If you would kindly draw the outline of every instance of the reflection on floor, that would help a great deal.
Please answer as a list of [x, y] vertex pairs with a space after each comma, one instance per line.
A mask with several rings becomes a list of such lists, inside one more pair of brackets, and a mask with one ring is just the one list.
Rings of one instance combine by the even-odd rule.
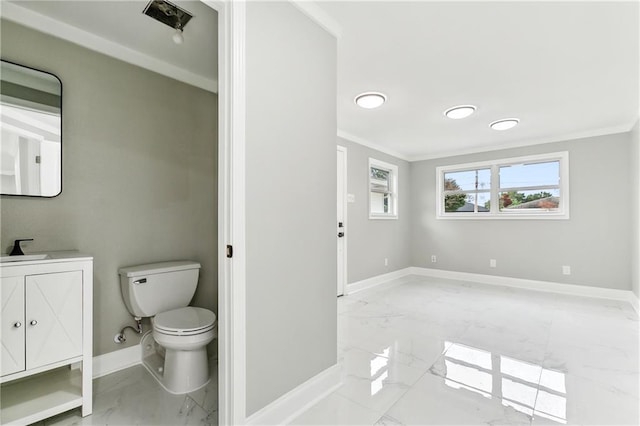
[[145, 425], [218, 425], [218, 379], [217, 360], [211, 358], [210, 363], [211, 381], [206, 386], [195, 392], [185, 395], [174, 395], [167, 393], [141, 364], [94, 380], [93, 414], [83, 418], [78, 408], [35, 424], [39, 426], [88, 425]]
[[406, 277], [378, 288], [339, 299], [338, 359], [343, 371], [343, 386], [294, 420], [293, 424], [345, 425], [350, 424], [387, 425], [461, 424], [521, 424], [525, 425], [560, 424], [640, 424], [639, 318], [628, 303], [591, 299], [422, 277]]

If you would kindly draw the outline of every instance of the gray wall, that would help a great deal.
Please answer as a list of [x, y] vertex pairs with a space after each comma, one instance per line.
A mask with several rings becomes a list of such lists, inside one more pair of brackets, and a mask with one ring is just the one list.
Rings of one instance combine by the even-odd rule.
[[336, 40], [288, 2], [247, 2], [246, 62], [247, 75], [246, 158], [246, 230], [247, 356], [246, 360], [247, 416], [336, 363], [337, 317], [335, 288], [336, 284], [336, 244], [335, 229], [336, 207]]
[[139, 342], [135, 335], [129, 335], [126, 345], [115, 345], [113, 338], [123, 325], [133, 323], [120, 294], [118, 268], [129, 265], [177, 259], [192, 259], [202, 263], [201, 278], [193, 304], [217, 310], [217, 266], [216, 262], [217, 218], [217, 96], [213, 94], [3, 20], [1, 26], [2, 58], [54, 73], [63, 82], [63, 192], [54, 199], [11, 197], [1, 197], [1, 245], [4, 253], [15, 238], [34, 237], [35, 241], [25, 246], [27, 251], [79, 250], [94, 255], [94, 354], [103, 354]]
[[636, 195], [632, 199], [632, 214], [631, 235], [632, 239], [631, 262], [631, 273], [632, 289], [636, 296], [640, 298], [640, 195], [640, 157], [640, 119], [633, 128], [630, 134], [630, 138], [631, 152], [630, 157], [631, 183], [631, 188], [629, 192]]
[[[417, 162], [411, 164], [411, 181], [413, 233], [411, 253], [414, 266], [493, 275], [630, 290], [630, 254], [631, 240], [630, 231], [632, 200], [637, 199], [637, 188], [633, 192], [627, 184], [631, 178], [629, 155], [630, 133], [626, 133], [570, 141]], [[439, 166], [566, 150], [570, 153], [570, 220], [435, 220], [435, 168]], [[562, 275], [561, 265], [571, 265], [571, 276]], [[489, 258], [497, 259], [497, 268], [489, 268]], [[438, 255], [438, 262], [434, 265], [429, 259], [432, 254]]]
[[[347, 180], [347, 193], [355, 195], [355, 202], [347, 204], [347, 217], [346, 221], [348, 282], [351, 283], [411, 266], [410, 245], [411, 228], [410, 171], [411, 163], [344, 139], [338, 138], [337, 144], [347, 148], [348, 175]], [[369, 220], [368, 201], [369, 176], [368, 163], [370, 157], [398, 166], [398, 180], [399, 186], [398, 195], [399, 203], [397, 220]], [[388, 266], [384, 265], [384, 258], [388, 258]]]

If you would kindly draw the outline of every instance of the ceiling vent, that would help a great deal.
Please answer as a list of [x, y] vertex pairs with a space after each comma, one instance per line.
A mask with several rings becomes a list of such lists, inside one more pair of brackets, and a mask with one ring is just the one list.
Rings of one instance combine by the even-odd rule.
[[182, 31], [193, 16], [191, 13], [165, 0], [151, 0], [145, 8], [143, 12], [144, 14], [177, 30]]

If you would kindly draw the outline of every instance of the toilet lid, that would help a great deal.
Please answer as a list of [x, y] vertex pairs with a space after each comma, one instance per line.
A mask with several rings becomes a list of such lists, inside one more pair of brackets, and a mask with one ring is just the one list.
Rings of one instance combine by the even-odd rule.
[[216, 319], [216, 315], [211, 311], [203, 308], [193, 307], [185, 307], [160, 313], [154, 317], [154, 328], [169, 333], [186, 333], [199, 331], [212, 327]]

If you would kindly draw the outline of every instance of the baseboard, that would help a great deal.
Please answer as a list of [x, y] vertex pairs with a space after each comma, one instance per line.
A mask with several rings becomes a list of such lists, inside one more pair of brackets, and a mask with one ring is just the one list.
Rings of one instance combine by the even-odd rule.
[[340, 386], [341, 371], [340, 366], [336, 364], [313, 377], [247, 418], [245, 424], [248, 425], [283, 425], [289, 423], [306, 410], [335, 390]]
[[97, 356], [93, 357], [93, 379], [101, 377], [124, 369], [141, 363], [142, 354], [140, 344], [136, 345]]
[[634, 304], [631, 298], [637, 299], [633, 293], [629, 290], [610, 289], [599, 287], [551, 282], [499, 276], [470, 273], [417, 267], [412, 267], [410, 273], [416, 275], [476, 282], [484, 284], [502, 286], [554, 293], [613, 300], [624, 301]]
[[345, 295], [350, 295], [358, 292], [364, 290], [386, 283], [389, 281], [403, 277], [411, 274], [412, 267], [402, 269], [398, 270], [373, 277], [359, 281], [347, 284], [345, 291]]

